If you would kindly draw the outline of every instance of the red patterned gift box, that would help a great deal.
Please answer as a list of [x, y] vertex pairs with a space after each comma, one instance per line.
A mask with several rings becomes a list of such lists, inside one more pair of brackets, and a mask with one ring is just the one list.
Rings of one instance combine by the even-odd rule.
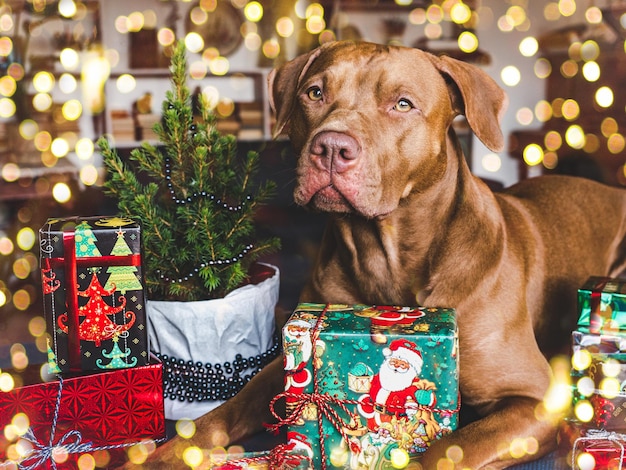
[[127, 460], [127, 451], [133, 445], [147, 440], [156, 441], [165, 439], [165, 424], [163, 407], [162, 364], [157, 362], [144, 366], [66, 378], [46, 382], [41, 379], [35, 384], [32, 370], [11, 374], [16, 384], [10, 392], [0, 392], [0, 452], [0, 466], [19, 462], [19, 468], [36, 470], [60, 467], [71, 469], [79, 468], [79, 459], [91, 456], [97, 467], [114, 468]]
[[57, 372], [95, 371], [147, 365], [149, 351], [145, 310], [145, 296], [141, 260], [141, 227], [133, 220], [116, 217], [77, 217], [50, 220], [40, 229], [40, 258], [44, 308], [48, 331], [52, 337], [50, 369]]
[[562, 432], [561, 435], [565, 440], [564, 444], [570, 443], [571, 468], [574, 470], [585, 470], [589, 469], [598, 470], [621, 470], [626, 468], [626, 435], [600, 430], [587, 428], [578, 423], [568, 422], [566, 432]]

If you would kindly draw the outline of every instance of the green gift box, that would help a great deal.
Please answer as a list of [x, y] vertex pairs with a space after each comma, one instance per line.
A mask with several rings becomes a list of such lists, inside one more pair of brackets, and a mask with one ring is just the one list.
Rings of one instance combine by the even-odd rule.
[[299, 305], [283, 328], [285, 379], [285, 392], [278, 397], [286, 400], [287, 417], [277, 425], [287, 425], [287, 440], [297, 448], [309, 452], [315, 468], [347, 465], [351, 468], [391, 468], [423, 453], [433, 441], [455, 429], [458, 425], [459, 395], [458, 340], [455, 311], [448, 308], [436, 308], [353, 305], [329, 305], [304, 303]]
[[607, 277], [591, 276], [578, 291], [578, 308], [579, 312], [578, 329], [583, 332], [596, 333], [626, 330], [626, 280]]

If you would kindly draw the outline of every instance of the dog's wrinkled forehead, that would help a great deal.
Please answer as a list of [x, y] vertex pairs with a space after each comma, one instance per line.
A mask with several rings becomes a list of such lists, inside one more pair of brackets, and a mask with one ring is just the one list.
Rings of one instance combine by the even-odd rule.
[[[352, 89], [365, 91], [368, 87], [380, 91], [385, 87], [390, 90], [396, 87], [411, 87], [427, 92], [435, 89], [444, 90], [445, 82], [441, 74], [432, 63], [432, 55], [420, 50], [404, 47], [383, 45], [370, 43], [346, 42], [335, 42], [321, 48], [319, 53], [312, 61], [299, 80], [300, 86], [305, 87], [311, 79], [320, 78], [326, 84], [332, 83], [333, 87], [338, 88], [352, 87]], [[432, 95], [428, 98], [432, 102]]]

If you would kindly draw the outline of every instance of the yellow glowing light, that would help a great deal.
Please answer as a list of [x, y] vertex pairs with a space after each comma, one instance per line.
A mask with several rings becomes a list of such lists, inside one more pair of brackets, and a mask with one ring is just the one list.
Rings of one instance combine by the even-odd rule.
[[534, 68], [534, 72], [537, 77], [543, 79], [548, 78], [552, 72], [552, 68], [551, 64], [548, 60], [544, 58], [539, 58], [535, 63]]
[[176, 36], [172, 29], [168, 28], [160, 28], [157, 34], [157, 39], [159, 43], [163, 46], [169, 46], [173, 44], [175, 40]]
[[70, 150], [68, 141], [63, 138], [55, 138], [52, 142], [50, 148], [52, 154], [58, 158], [64, 157], [68, 154]]
[[579, 470], [593, 470], [597, 468], [596, 463], [594, 456], [590, 453], [586, 452], [582, 452], [576, 456], [576, 465]]
[[8, 97], [12, 97], [17, 89], [17, 84], [15, 79], [10, 76], [6, 75], [0, 78], [0, 93], [5, 96]]
[[13, 29], [14, 27], [14, 22], [12, 17], [11, 14], [5, 14], [7, 13], [0, 15], [0, 30], [3, 31], [9, 31]]
[[74, 76], [68, 73], [63, 73], [60, 77], [58, 82], [59, 88], [63, 93], [68, 94], [74, 92], [77, 88], [77, 82]]
[[288, 17], [280, 17], [276, 22], [276, 30], [279, 36], [287, 38], [293, 35], [295, 28], [293, 21]]
[[26, 140], [30, 140], [34, 139], [34, 138], [37, 133], [39, 129], [37, 122], [31, 119], [26, 119], [20, 123], [19, 128], [19, 132], [20, 136]]
[[12, 267], [12, 271], [16, 278], [21, 279], [26, 279], [30, 274], [30, 266], [28, 262], [24, 258], [20, 258], [15, 260]]
[[588, 61], [583, 65], [582, 70], [583, 77], [589, 82], [593, 82], [597, 81], [600, 77], [601, 73], [600, 68], [597, 62], [593, 61]]
[[437, 24], [442, 22], [444, 18], [444, 12], [440, 5], [432, 4], [426, 9], [426, 15], [427, 19], [430, 23]]
[[13, 304], [18, 310], [23, 311], [27, 310], [31, 303], [31, 297], [28, 291], [24, 289], [20, 289], [14, 293], [13, 298]]
[[395, 448], [390, 451], [391, 466], [396, 469], [403, 469], [407, 467], [410, 461], [410, 458], [408, 453], [405, 449]]
[[244, 43], [246, 48], [251, 51], [257, 51], [261, 48], [262, 42], [260, 35], [254, 32], [251, 32], [246, 35], [244, 39]]
[[588, 61], [597, 59], [600, 53], [600, 48], [597, 42], [593, 40], [587, 40], [582, 44], [581, 49], [581, 56], [583, 60]]
[[78, 66], [80, 62], [79, 56], [77, 52], [73, 49], [69, 48], [66, 48], [61, 51], [59, 59], [61, 63], [66, 70], [75, 70]]
[[582, 149], [585, 144], [585, 135], [583, 129], [578, 125], [572, 125], [566, 130], [565, 135], [565, 140], [569, 146], [575, 149]]
[[601, 9], [596, 6], [590, 6], [585, 12], [585, 19], [591, 24], [600, 24], [602, 21], [603, 16], [602, 11]]
[[17, 351], [11, 355], [11, 363], [13, 368], [19, 370], [23, 370], [28, 366], [29, 362], [28, 357], [25, 351]]
[[127, 16], [128, 27], [128, 31], [135, 32], [139, 31], [143, 28], [144, 22], [144, 15], [140, 12], [136, 11]]
[[530, 57], [536, 54], [538, 50], [539, 46], [537, 39], [534, 37], [530, 36], [525, 38], [520, 42], [519, 46], [519, 50], [522, 55], [526, 57]]
[[7, 297], [7, 296], [4, 290], [0, 290], [0, 307], [6, 305], [8, 300]]
[[7, 163], [2, 166], [2, 177], [5, 181], [9, 182], [13, 182], [20, 178], [21, 172], [19, 166], [14, 163]]
[[76, 5], [73, 0], [60, 0], [58, 4], [58, 11], [63, 17], [70, 18], [76, 14], [77, 10]]
[[558, 163], [558, 156], [555, 152], [549, 151], [548, 151], [544, 153], [543, 163], [542, 161], [542, 163], [545, 168], [550, 169], [554, 169], [557, 167]]
[[65, 203], [70, 200], [72, 195], [71, 190], [67, 184], [62, 182], [54, 184], [52, 192], [53, 197], [57, 202], [61, 203]]
[[326, 22], [322, 16], [310, 16], [306, 21], [306, 28], [309, 33], [314, 34], [318, 34], [322, 32], [326, 27]]
[[558, 3], [558, 7], [559, 11], [563, 16], [568, 17], [573, 15], [576, 11], [576, 4], [575, 0], [559, 0]]
[[531, 124], [534, 118], [534, 114], [532, 110], [531, 109], [527, 107], [523, 107], [518, 110], [516, 114], [516, 120], [522, 125], [526, 126]]
[[204, 47], [204, 40], [201, 35], [195, 32], [191, 32], [186, 35], [184, 40], [187, 50], [193, 53], [199, 53]]
[[14, 245], [11, 239], [5, 236], [1, 237], [0, 238], [0, 254], [6, 256], [10, 255], [14, 250]]
[[619, 395], [620, 391], [620, 382], [616, 379], [612, 377], [607, 377], [602, 380], [599, 385], [600, 394], [605, 398], [612, 399]]
[[235, 109], [235, 104], [233, 100], [229, 98], [225, 98], [218, 103], [216, 110], [219, 115], [223, 117], [227, 117], [232, 115]]
[[201, 25], [207, 22], [208, 18], [207, 12], [198, 6], [192, 8], [189, 14], [189, 20], [196, 25]]
[[55, 80], [53, 75], [49, 72], [37, 72], [33, 78], [33, 87], [40, 93], [47, 93], [51, 91], [54, 87]]
[[606, 377], [610, 377], [614, 378], [618, 376], [621, 370], [621, 363], [614, 359], [607, 359], [602, 362], [602, 372]]
[[575, 100], [571, 99], [564, 100], [561, 110], [562, 114], [565, 119], [569, 121], [577, 119], [579, 115], [580, 111], [579, 105]]
[[322, 5], [318, 3], [312, 3], [306, 8], [305, 17], [307, 19], [315, 16], [316, 17], [323, 17], [324, 15], [324, 9]]
[[76, 99], [72, 99], [65, 102], [62, 107], [62, 113], [65, 119], [69, 121], [74, 121], [81, 117], [82, 111], [82, 105], [80, 101]]
[[455, 3], [452, 7], [450, 11], [450, 16], [453, 22], [459, 24], [463, 24], [468, 22], [471, 18], [472, 12], [468, 5], [461, 2]]
[[136, 465], [140, 465], [145, 462], [149, 455], [149, 448], [145, 446], [145, 442], [131, 446], [128, 450], [128, 458], [130, 462]]
[[543, 158], [543, 149], [537, 144], [530, 144], [523, 150], [523, 158], [527, 165], [532, 166], [539, 164]]
[[598, 105], [604, 108], [608, 108], [612, 105], [614, 101], [614, 97], [612, 89], [606, 86], [602, 86], [596, 91], [595, 96], [595, 100]]
[[206, 86], [202, 91], [209, 109], [214, 109], [217, 105], [220, 100], [220, 94], [218, 89], [212, 86]]
[[4, 36], [0, 38], [0, 56], [5, 57], [9, 56], [11, 53], [13, 49], [13, 43], [11, 39], [11, 38]]
[[345, 466], [348, 461], [349, 457], [349, 453], [347, 449], [339, 447], [336, 447], [331, 450], [329, 459], [332, 466], [342, 468]]
[[565, 60], [561, 65], [561, 66], [560, 70], [562, 75], [567, 78], [571, 78], [575, 76], [578, 72], [579, 67], [577, 62], [574, 60]]
[[122, 74], [117, 78], [116, 83], [117, 90], [121, 93], [125, 93], [124, 94], [132, 92], [136, 87], [136, 82], [135, 77], [129, 74]]
[[510, 23], [515, 27], [519, 26], [526, 21], [526, 12], [523, 7], [516, 5], [510, 7], [507, 11], [506, 16]]
[[198, 60], [192, 62], [189, 66], [189, 74], [192, 79], [197, 80], [201, 80], [206, 76], [207, 72], [207, 65], [202, 60]]
[[424, 33], [427, 38], [432, 39], [436, 39], [442, 36], [443, 32], [443, 30], [442, 26], [438, 23], [427, 23], [424, 29]]
[[503, 32], [509, 32], [513, 30], [514, 26], [512, 19], [508, 16], [504, 15], [499, 18], [497, 24], [499, 30]]
[[93, 156], [94, 150], [94, 145], [92, 140], [85, 137], [80, 139], [76, 142], [75, 151], [79, 159], [86, 160]]
[[96, 462], [94, 457], [92, 454], [86, 453], [88, 454], [82, 454], [77, 460], [77, 465], [80, 470], [92, 470], [96, 468]]
[[15, 414], [12, 419], [11, 424], [16, 432], [18, 436], [23, 436], [28, 430], [30, 426], [30, 421], [28, 415], [20, 412]]
[[9, 392], [13, 389], [15, 385], [13, 377], [9, 374], [7, 373], [0, 373], [0, 391], [5, 392]]
[[183, 461], [190, 467], [194, 468], [200, 465], [203, 461], [203, 453], [201, 449], [195, 446], [188, 446], [183, 452]]
[[594, 410], [592, 404], [587, 400], [581, 400], [576, 403], [574, 410], [574, 414], [580, 421], [585, 422], [589, 422], [593, 418], [594, 414]]
[[275, 39], [271, 39], [264, 42], [262, 49], [265, 56], [272, 59], [277, 57], [280, 52], [280, 45]]
[[210, 72], [214, 75], [222, 76], [227, 74], [230, 67], [230, 62], [226, 57], [220, 56], [212, 60], [211, 60], [209, 64], [209, 68]]
[[463, 31], [458, 38], [458, 43], [459, 47], [463, 52], [468, 53], [475, 52], [478, 48], [478, 39], [476, 35], [470, 31]]
[[563, 141], [562, 137], [560, 133], [556, 131], [548, 131], [544, 137], [544, 142], [546, 149], [551, 151], [555, 151], [559, 149], [562, 145]]
[[47, 93], [37, 93], [32, 100], [33, 107], [38, 111], [43, 112], [49, 110], [52, 105], [52, 97]]
[[617, 133], [613, 134], [608, 138], [607, 145], [608, 150], [613, 154], [619, 154], [623, 151], [626, 146], [626, 142], [623, 135]]
[[427, 18], [426, 15], [426, 11], [422, 8], [414, 8], [409, 14], [409, 22], [412, 24], [417, 25], [421, 25], [425, 23]]
[[175, 428], [176, 426], [176, 431], [179, 436], [183, 438], [188, 439], [194, 436], [196, 431], [195, 423], [191, 420], [187, 419], [181, 419], [176, 422]]
[[595, 385], [593, 379], [587, 376], [585, 376], [578, 380], [576, 384], [577, 391], [584, 397], [588, 397], [592, 395], [595, 391]]
[[611, 135], [618, 132], [618, 125], [615, 119], [611, 117], [604, 118], [601, 124], [601, 131], [604, 136], [608, 138]]
[[25, 73], [25, 71], [22, 65], [17, 63], [13, 63], [8, 67], [7, 71], [7, 75], [11, 76], [12, 77], [16, 80], [20, 80], [24, 77]]
[[37, 237], [35, 233], [32, 228], [28, 227], [22, 227], [18, 232], [16, 239], [17, 244], [22, 250], [27, 251], [31, 249], [34, 245]]
[[244, 14], [247, 20], [253, 22], [259, 22], [263, 17], [264, 12], [263, 7], [260, 2], [254, 1], [250, 1], [244, 8]]
[[521, 74], [518, 68], [512, 65], [510, 65], [503, 68], [501, 72], [501, 78], [505, 85], [512, 87], [518, 85], [521, 79]]
[[45, 318], [41, 316], [35, 316], [29, 321], [28, 325], [28, 329], [31, 335], [36, 338], [43, 336], [46, 332], [46, 325]]
[[46, 131], [41, 131], [37, 133], [34, 139], [34, 143], [37, 150], [42, 151], [48, 150], [51, 144], [52, 140], [51, 134]]
[[309, 4], [309, 0], [297, 0], [295, 3], [294, 7], [294, 11], [296, 15], [299, 19], [306, 19], [306, 10]]
[[79, 177], [82, 183], [88, 186], [92, 186], [97, 183], [99, 175], [97, 168], [93, 165], [87, 165], [80, 169]]
[[494, 173], [500, 170], [502, 162], [500, 156], [494, 153], [485, 154], [481, 160], [481, 164], [484, 169], [489, 172]]

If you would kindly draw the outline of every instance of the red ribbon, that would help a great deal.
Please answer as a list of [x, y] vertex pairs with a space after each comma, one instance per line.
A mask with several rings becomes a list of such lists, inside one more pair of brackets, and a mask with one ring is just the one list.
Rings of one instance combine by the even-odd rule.
[[602, 292], [611, 279], [607, 278], [592, 287], [590, 297], [590, 306], [589, 331], [592, 333], [598, 333], [602, 330], [603, 324], [602, 316], [600, 313]]
[[78, 267], [131, 266], [138, 266], [142, 263], [140, 254], [134, 254], [118, 256], [82, 257], [76, 257], [75, 234], [74, 226], [63, 231], [63, 241], [64, 257], [43, 258], [43, 269], [51, 269], [58, 266], [62, 266], [64, 270], [66, 297], [66, 303], [68, 312], [68, 360], [71, 372], [81, 371], [79, 328], [80, 324], [79, 320], [78, 289], [77, 271]]

